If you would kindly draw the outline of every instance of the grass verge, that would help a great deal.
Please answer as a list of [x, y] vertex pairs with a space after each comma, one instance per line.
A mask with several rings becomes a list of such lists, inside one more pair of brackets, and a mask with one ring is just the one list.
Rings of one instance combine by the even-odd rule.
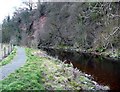
[[35, 56], [31, 55], [31, 51], [33, 50], [30, 49], [26, 49], [27, 56], [27, 60], [25, 65], [19, 69], [14, 73], [10, 74], [7, 78], [1, 81], [0, 80], [0, 84], [2, 84], [2, 86], [0, 88], [1, 90], [6, 92], [7, 91], [13, 90], [11, 91], [22, 90], [20, 91], [25, 90], [43, 90], [44, 88], [42, 84], [42, 80], [41, 82], [42, 79], [41, 74], [42, 74], [40, 69], [38, 68], [41, 64], [40, 60], [41, 60], [40, 58]]
[[5, 65], [11, 62], [15, 56], [17, 52], [17, 49], [15, 47], [14, 50], [9, 54], [11, 55], [9, 55], [0, 62], [0, 67]]
[[57, 59], [53, 58], [49, 56], [43, 52], [39, 50], [34, 50], [26, 48], [27, 59], [26, 64], [14, 73], [10, 74], [7, 78], [1, 81], [0, 82], [2, 85], [0, 88], [1, 89], [6, 92], [6, 91], [13, 90], [11, 91], [15, 90], [13, 91], [19, 90], [23, 91], [24, 90], [39, 90], [37, 91], [44, 90], [64, 90], [106, 90], [110, 89], [106, 86], [102, 86], [93, 81], [83, 73], [77, 69], [74, 69], [72, 64], [66, 64]]

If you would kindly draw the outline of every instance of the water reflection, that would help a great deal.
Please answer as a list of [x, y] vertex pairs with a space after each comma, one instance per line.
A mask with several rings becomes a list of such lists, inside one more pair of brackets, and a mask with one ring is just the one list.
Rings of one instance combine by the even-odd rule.
[[84, 72], [89, 74], [92, 75], [95, 80], [96, 81], [101, 84], [103, 85], [107, 85], [110, 86], [111, 89], [116, 89], [120, 90], [120, 62], [117, 62], [105, 60], [100, 57], [91, 55], [83, 54], [85, 53], [75, 52], [71, 52], [59, 50], [48, 49], [44, 49], [51, 55], [54, 56], [58, 56], [59, 59], [63, 61], [66, 60], [67, 60], [67, 64], [68, 63], [72, 62], [74, 66], [75, 67], [76, 67]]

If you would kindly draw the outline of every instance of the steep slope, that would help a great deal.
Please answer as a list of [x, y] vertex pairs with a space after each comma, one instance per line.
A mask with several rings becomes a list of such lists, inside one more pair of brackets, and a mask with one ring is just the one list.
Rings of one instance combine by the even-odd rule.
[[[108, 2], [110, 3], [105, 2], [89, 3], [68, 3], [61, 2], [57, 3], [46, 3], [38, 4], [38, 8], [31, 11], [27, 10], [19, 10], [19, 12], [16, 12], [12, 19], [4, 22], [3, 25], [8, 25], [9, 30], [13, 30], [15, 31], [16, 41], [15, 39], [16, 44], [20, 44], [34, 47], [48, 46], [59, 47], [69, 47], [83, 49], [87, 50], [92, 51], [102, 52], [106, 50], [107, 52], [111, 53], [110, 50], [113, 53], [119, 53], [120, 45], [120, 24], [119, 26], [120, 18], [120, 4], [119, 2], [113, 3], [115, 2]], [[13, 27], [11, 28], [10, 23]]]

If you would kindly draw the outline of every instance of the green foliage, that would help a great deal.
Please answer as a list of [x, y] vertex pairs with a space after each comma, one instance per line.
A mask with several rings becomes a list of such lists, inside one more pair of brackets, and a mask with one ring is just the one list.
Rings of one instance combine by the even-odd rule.
[[0, 89], [3, 90], [7, 91], [11, 90], [15, 91], [16, 90], [22, 90], [20, 91], [25, 90], [43, 90], [44, 88], [42, 84], [42, 74], [39, 68], [37, 68], [41, 65], [40, 58], [35, 56], [31, 55], [31, 51], [33, 50], [30, 49], [26, 49], [27, 57], [27, 63], [22, 67], [14, 73], [10, 74], [7, 78], [1, 81], [0, 80], [0, 84], [2, 84], [2, 86], [0, 86]]
[[92, 12], [90, 15], [91, 19], [94, 21], [100, 17], [99, 13], [97, 12]]
[[9, 54], [11, 55], [9, 55], [4, 59], [0, 62], [0, 67], [5, 65], [11, 62], [16, 55], [17, 51], [17, 49], [15, 47], [14, 50]]
[[64, 44], [62, 43], [56, 47], [60, 48], [65, 49], [72, 47]]
[[28, 11], [24, 11], [19, 14], [21, 15], [19, 15], [24, 22], [25, 23], [29, 23], [30, 22], [30, 18], [29, 20], [30, 13]]
[[10, 42], [11, 37], [14, 33], [13, 32], [13, 25], [10, 19], [10, 16], [9, 16], [5, 19], [4, 20], [2, 26], [2, 42], [6, 43], [9, 42]]
[[103, 47], [100, 47], [96, 48], [96, 51], [99, 52], [104, 52], [105, 50], [105, 48]]
[[92, 52], [94, 50], [91, 48], [89, 48], [88, 51]]

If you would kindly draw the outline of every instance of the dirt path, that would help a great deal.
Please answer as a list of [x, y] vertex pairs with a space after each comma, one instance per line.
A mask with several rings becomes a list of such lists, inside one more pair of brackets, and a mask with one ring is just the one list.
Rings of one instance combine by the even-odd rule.
[[0, 70], [0, 80], [2, 80], [7, 77], [7, 76], [13, 72], [18, 69], [25, 64], [26, 58], [25, 49], [21, 47], [17, 47], [17, 53], [16, 57], [12, 60], [12, 62], [6, 65], [1, 67]]

